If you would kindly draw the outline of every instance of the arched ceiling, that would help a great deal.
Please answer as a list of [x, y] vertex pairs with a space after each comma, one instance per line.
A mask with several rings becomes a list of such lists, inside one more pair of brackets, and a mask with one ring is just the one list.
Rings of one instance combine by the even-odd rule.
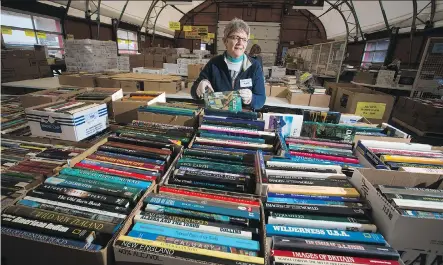
[[[353, 2], [358, 19], [363, 32], [368, 33], [385, 29], [385, 25], [379, 3], [379, 1], [358, 1], [354, 0]], [[411, 0], [402, 1], [396, 0], [384, 0], [382, 1], [390, 26], [398, 26], [406, 29], [411, 26], [413, 6]], [[328, 39], [344, 37], [346, 33], [345, 23], [338, 11], [333, 10], [319, 17], [325, 27]], [[147, 13], [152, 1], [129, 1], [122, 20], [132, 24], [141, 25]], [[179, 21], [184, 15], [171, 6], [167, 6], [160, 15], [157, 22], [156, 32], [162, 35], [173, 37], [173, 32], [168, 29], [168, 21]], [[112, 18], [118, 18], [126, 2], [127, 1], [109, 1], [103, 0], [101, 3], [101, 20], [105, 23]], [[418, 11], [422, 10], [418, 16], [423, 22], [428, 19], [431, 12], [431, 8], [430, 1], [421, 0], [417, 2]], [[70, 15], [84, 17], [84, 12], [86, 5], [86, 1], [72, 1], [71, 6]], [[436, 12], [434, 20], [436, 22], [443, 22], [443, 1], [436, 1]], [[184, 5], [176, 5], [177, 8], [186, 13], [205, 1], [194, 1], [190, 4]], [[323, 10], [310, 10], [314, 15], [319, 16], [330, 8], [330, 4], [326, 3]], [[50, 1], [41, 1], [41, 2], [59, 5], [66, 5], [67, 1], [54, 0]], [[91, 3], [96, 1], [90, 1], [90, 10], [94, 12], [95, 5]], [[418, 29], [423, 23], [419, 20], [417, 20]], [[351, 30], [354, 24], [347, 23]], [[335, 4], [335, 0], [331, 0], [330, 3]], [[349, 14], [344, 12], [346, 18]], [[350, 22], [353, 23], [353, 18]]]

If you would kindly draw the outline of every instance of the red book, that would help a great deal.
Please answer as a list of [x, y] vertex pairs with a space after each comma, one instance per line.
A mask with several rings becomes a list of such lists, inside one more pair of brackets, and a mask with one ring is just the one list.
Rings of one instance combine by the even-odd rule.
[[126, 177], [141, 180], [154, 181], [158, 178], [157, 177], [148, 175], [144, 175], [136, 173], [128, 172], [109, 168], [98, 166], [86, 164], [84, 164], [80, 162], [81, 163], [78, 163], [73, 167], [77, 168], [86, 169], [90, 170], [118, 176], [122, 177]]
[[163, 186], [164, 187], [160, 187], [159, 191], [162, 192], [175, 194], [180, 195], [209, 199], [226, 202], [242, 204], [248, 205], [255, 206], [259, 207], [259, 203], [260, 202], [241, 198], [230, 197], [213, 194], [212, 194], [197, 192], [186, 190], [171, 188]]
[[359, 163], [358, 159], [341, 157], [337, 156], [333, 156], [320, 154], [315, 154], [303, 152], [290, 151], [290, 154], [296, 156], [313, 158], [325, 160], [341, 162], [345, 163], [358, 164], [360, 164]]
[[296, 252], [277, 250], [271, 250], [271, 256], [276, 257], [282, 257], [282, 261], [285, 261], [285, 263], [295, 263], [303, 265], [306, 264], [325, 264], [323, 265], [332, 264], [342, 264], [377, 265], [399, 265], [399, 261], [389, 260], [383, 260], [379, 259], [365, 258], [346, 256], [331, 255], [327, 254], [322, 254], [303, 252]]

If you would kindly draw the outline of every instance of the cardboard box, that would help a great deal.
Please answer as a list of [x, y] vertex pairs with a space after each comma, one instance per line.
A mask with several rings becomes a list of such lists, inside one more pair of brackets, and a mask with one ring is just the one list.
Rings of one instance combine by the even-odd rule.
[[284, 77], [286, 74], [286, 68], [284, 68], [276, 66], [272, 66], [271, 69], [271, 77]]
[[202, 70], [204, 66], [203, 64], [189, 64], [188, 67], [188, 78], [191, 79], [197, 79], [199, 77], [200, 73]]
[[178, 65], [173, 63], [164, 63], [163, 66], [164, 69], [167, 74], [169, 74], [178, 75], [179, 69]]
[[330, 95], [322, 94], [312, 94], [310, 98], [310, 101], [309, 106], [328, 108], [329, 108], [330, 101], [331, 97]]
[[120, 88], [121, 86], [120, 82], [121, 81], [112, 79], [108, 76], [98, 76], [96, 79], [96, 83], [97, 87], [112, 88]]
[[[106, 104], [102, 104], [73, 114], [48, 112], [48, 111], [37, 110], [53, 103], [37, 106], [25, 109], [26, 117], [33, 136], [45, 137], [73, 141], [80, 141], [97, 133], [107, 128], [108, 124], [108, 113]], [[84, 121], [77, 121], [83, 117]], [[63, 101], [59, 101], [59, 103], [63, 103]], [[71, 124], [79, 124], [73, 126]], [[64, 125], [67, 123], [71, 125]]]
[[283, 98], [287, 97], [288, 90], [287, 86], [278, 86], [272, 85], [271, 87], [270, 96], [274, 97], [278, 97]]
[[140, 90], [141, 90], [141, 82], [133, 80], [120, 80], [120, 85], [123, 90], [123, 92], [136, 92]]
[[52, 71], [50, 67], [51, 66], [38, 66], [39, 71], [40, 75], [45, 76], [45, 77], [52, 76]]
[[154, 61], [153, 67], [156, 68], [162, 68], [163, 66], [163, 61]]
[[165, 61], [165, 55], [163, 54], [154, 54], [154, 62], [159, 62], [164, 63]]
[[[443, 176], [435, 174], [425, 174], [396, 171], [392, 171], [369, 169], [356, 169], [350, 181], [357, 189], [363, 198], [371, 205], [373, 218], [377, 227], [391, 246], [398, 250], [404, 249], [409, 250], [413, 249], [436, 254], [443, 254], [443, 249], [441, 243], [443, 240], [443, 233], [441, 233], [443, 225], [443, 220], [433, 219], [416, 218], [403, 216], [377, 191], [374, 185], [388, 185], [404, 187], [413, 187], [419, 184], [424, 184], [428, 185], [435, 183], [443, 178]], [[441, 182], [439, 189], [443, 189], [443, 185]]]
[[271, 85], [267, 83], [265, 85], [265, 95], [267, 96], [271, 96]]
[[53, 102], [66, 100], [86, 91], [87, 90], [83, 88], [79, 88], [78, 90], [67, 93], [61, 94], [57, 96], [47, 96], [47, 94], [53, 92], [51, 91], [56, 91], [60, 88], [56, 88], [52, 89], [45, 89], [45, 90], [27, 94], [20, 96], [21, 104], [23, 108], [27, 108], [40, 105], [51, 103]]
[[153, 122], [160, 123], [164, 124], [177, 125], [192, 127], [196, 127], [198, 124], [199, 116], [197, 115], [193, 117], [189, 116], [173, 115], [161, 114], [141, 111], [137, 111], [137, 120]]
[[305, 93], [301, 93], [294, 91], [292, 91], [288, 89], [287, 91], [287, 95], [286, 97], [289, 103], [295, 105], [308, 106], [310, 102], [310, 100], [311, 94]]
[[145, 81], [144, 84], [144, 89], [147, 91], [158, 91], [165, 92], [168, 94], [173, 94], [177, 93], [180, 89], [180, 84], [176, 81], [170, 81], [164, 80], [166, 81]]
[[[112, 103], [113, 107], [113, 111], [114, 117], [115, 122], [121, 124], [130, 124], [133, 120], [137, 120], [137, 111], [139, 107], [154, 104], [158, 102], [166, 102], [166, 98], [165, 93], [157, 93], [157, 97], [148, 101], [139, 101], [129, 100], [125, 101], [124, 99], [130, 97], [128, 95]], [[146, 92], [146, 94], [152, 95], [152, 92]], [[142, 91], [137, 93], [143, 93]]]
[[176, 64], [177, 63], [177, 59], [180, 57], [177, 55], [170, 55], [166, 56], [166, 63]]
[[372, 123], [378, 123], [387, 122], [389, 119], [393, 108], [395, 97], [384, 93], [375, 91], [362, 87], [354, 87], [356, 88], [348, 87], [346, 88], [340, 87], [337, 93], [334, 105], [334, 111], [359, 115], [364, 117]]
[[363, 72], [359, 71], [354, 77], [353, 80], [354, 82], [361, 83], [365, 84], [374, 85], [376, 81], [376, 73], [374, 72]]
[[336, 97], [337, 93], [339, 87], [360, 87], [351, 83], [337, 83], [333, 82], [325, 81], [324, 86], [326, 90], [326, 94], [331, 96], [330, 100], [329, 105], [330, 110], [333, 110]]
[[91, 75], [71, 74], [63, 74], [58, 76], [59, 81], [60, 85], [65, 85], [83, 87], [95, 87], [95, 75]]

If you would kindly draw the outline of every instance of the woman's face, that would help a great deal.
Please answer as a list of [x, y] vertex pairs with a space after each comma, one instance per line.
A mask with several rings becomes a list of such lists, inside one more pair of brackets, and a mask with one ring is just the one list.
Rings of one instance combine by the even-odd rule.
[[246, 49], [248, 40], [248, 36], [245, 31], [241, 30], [239, 30], [230, 34], [226, 39], [225, 44], [227, 52], [231, 57], [237, 58], [243, 55]]

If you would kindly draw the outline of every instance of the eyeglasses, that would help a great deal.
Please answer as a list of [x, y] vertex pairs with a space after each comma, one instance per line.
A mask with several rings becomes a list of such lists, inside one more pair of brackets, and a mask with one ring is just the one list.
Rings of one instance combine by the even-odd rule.
[[228, 38], [235, 41], [236, 42], [240, 41], [244, 43], [248, 42], [248, 39], [246, 38], [242, 38], [238, 36], [229, 36]]

